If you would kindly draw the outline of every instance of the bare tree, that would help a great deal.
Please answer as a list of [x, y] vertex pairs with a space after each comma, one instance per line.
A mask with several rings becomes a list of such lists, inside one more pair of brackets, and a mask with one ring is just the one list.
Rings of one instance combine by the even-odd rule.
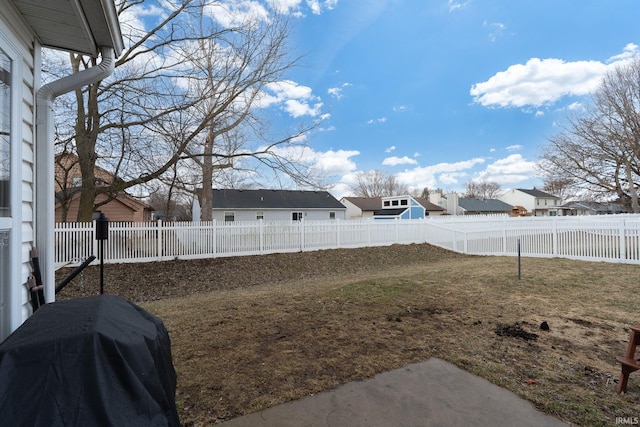
[[556, 196], [560, 198], [563, 204], [571, 200], [576, 199], [577, 196], [574, 189], [575, 185], [574, 181], [567, 177], [554, 177], [550, 175], [546, 175], [544, 178], [543, 186], [542, 190], [548, 193]]
[[463, 197], [467, 198], [480, 199], [494, 199], [498, 197], [502, 191], [501, 186], [497, 183], [493, 181], [483, 180], [470, 180], [466, 185], [465, 194], [464, 192]]
[[562, 177], [570, 181], [577, 192], [591, 195], [595, 200], [618, 198], [624, 205], [635, 213], [640, 212], [638, 197], [638, 185], [640, 181], [640, 57], [636, 57], [632, 62], [621, 66], [606, 74], [600, 86], [593, 96], [591, 104], [584, 115], [571, 117], [563, 131], [549, 139], [549, 144], [544, 150], [540, 167], [548, 177]]
[[381, 171], [377, 170], [373, 170], [371, 171], [362, 171], [357, 174], [357, 181], [351, 188], [351, 189], [356, 197], [379, 197], [401, 195], [409, 193], [408, 186], [399, 183], [394, 175], [388, 175]]
[[[277, 141], [266, 141], [259, 148], [220, 146], [219, 137], [247, 120], [263, 86], [280, 78], [296, 62], [287, 57], [286, 42], [289, 32], [289, 22], [273, 18], [269, 23], [249, 16], [246, 21], [223, 26], [210, 15], [215, 0], [186, 0], [179, 2], [162, 2], [154, 5], [156, 19], [149, 29], [147, 22], [136, 19], [138, 10], [147, 6], [142, 0], [118, 0], [116, 5], [122, 25], [126, 48], [116, 63], [116, 70], [108, 80], [98, 82], [75, 92], [75, 117], [57, 122], [76, 124], [60, 133], [60, 143], [72, 140], [82, 174], [82, 185], [78, 221], [88, 221], [97, 206], [96, 195], [107, 194], [105, 203], [125, 189], [147, 184], [167, 173], [170, 181], [176, 183], [170, 170], [190, 159], [197, 159], [206, 171], [200, 177], [209, 177], [212, 170], [232, 166], [234, 157], [252, 157], [271, 166], [290, 172], [305, 172], [277, 156], [264, 162], [264, 158], [274, 154], [273, 147], [293, 141], [307, 131], [307, 127]], [[97, 65], [97, 60], [71, 54], [71, 69], [74, 74]], [[94, 173], [98, 164], [113, 174], [114, 180], [97, 185]], [[193, 144], [197, 141], [205, 141], [203, 149], [198, 151]], [[59, 102], [70, 102], [63, 96]], [[226, 63], [219, 62], [221, 58], [228, 58]]]

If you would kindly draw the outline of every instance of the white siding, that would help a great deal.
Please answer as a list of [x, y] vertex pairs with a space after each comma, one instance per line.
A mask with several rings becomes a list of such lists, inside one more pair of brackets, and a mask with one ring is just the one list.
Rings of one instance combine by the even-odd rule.
[[[345, 220], [345, 209], [325, 210], [285, 209], [287, 210], [273, 209], [262, 210], [265, 221], [288, 221], [292, 220], [292, 212], [303, 212], [304, 220], [313, 221], [329, 220], [330, 212], [335, 212], [335, 219]], [[235, 221], [256, 221], [256, 215], [258, 210], [251, 210], [245, 209], [235, 210], [231, 209], [223, 210], [214, 209], [212, 215], [213, 220], [224, 222], [225, 218], [225, 212], [234, 212], [235, 216]]]
[[19, 326], [31, 313], [27, 290], [25, 284], [31, 271], [30, 250], [34, 240], [34, 177], [35, 79], [35, 65], [34, 52], [35, 40], [27, 28], [23, 26], [20, 17], [6, 0], [0, 0], [0, 45], [12, 58], [12, 74], [19, 77], [13, 79], [12, 92], [12, 143], [11, 150], [12, 181], [11, 185], [13, 226], [12, 231], [12, 252], [10, 266], [1, 266], [11, 271], [9, 289], [0, 290], [5, 301], [7, 313], [3, 314], [2, 320], [7, 322], [0, 329], [0, 342], [10, 332]]

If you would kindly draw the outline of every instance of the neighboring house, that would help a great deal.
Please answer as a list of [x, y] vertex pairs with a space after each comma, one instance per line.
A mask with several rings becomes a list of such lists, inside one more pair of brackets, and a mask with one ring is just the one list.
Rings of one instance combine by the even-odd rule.
[[413, 198], [424, 207], [425, 211], [425, 216], [437, 216], [445, 214], [446, 210], [442, 207], [435, 204], [424, 198], [417, 197]]
[[497, 199], [478, 199], [461, 197], [455, 192], [446, 193], [434, 192], [430, 197], [431, 202], [443, 207], [446, 215], [491, 215], [500, 214], [511, 215], [514, 206]]
[[346, 219], [353, 219], [372, 218], [374, 213], [382, 208], [382, 201], [380, 197], [344, 197], [339, 200], [346, 208]]
[[493, 199], [458, 198], [458, 213], [464, 215], [491, 215], [502, 214], [511, 215], [513, 206], [500, 200]]
[[[107, 201], [96, 210], [104, 213], [108, 220], [112, 222], [143, 222], [152, 220], [153, 207], [135, 198], [124, 192], [120, 192], [115, 199], [109, 200], [108, 196], [104, 194], [100, 194], [96, 196], [95, 204], [99, 204], [104, 201]], [[55, 218], [55, 222], [75, 222], [77, 217], [80, 200], [81, 189], [77, 187], [62, 191], [56, 192]]]
[[599, 203], [580, 201], [571, 202], [561, 206], [558, 209], [558, 215], [569, 216], [594, 215], [602, 215], [613, 214], [628, 213], [628, 210], [623, 205], [615, 203]]
[[558, 207], [558, 216], [571, 216], [594, 215], [598, 215], [597, 208], [596, 208], [587, 203], [583, 202], [571, 202]]
[[258, 220], [273, 221], [326, 220], [345, 219], [346, 207], [326, 191], [269, 190], [267, 189], [251, 190], [213, 189], [212, 210], [214, 220], [227, 222], [236, 221], [254, 221]]
[[[22, 324], [32, 312], [25, 283], [32, 269], [29, 253], [32, 246], [37, 247], [47, 302], [55, 301], [53, 248], [54, 203], [53, 102], [57, 96], [106, 78], [113, 72], [116, 58], [124, 47], [113, 0], [50, 0], [44, 1], [22, 0], [0, 0], [0, 342]], [[41, 70], [41, 50], [43, 46], [102, 58], [98, 64], [90, 69], [42, 85]]]
[[431, 214], [440, 215], [444, 209], [424, 199], [417, 198], [407, 195], [400, 196], [390, 196], [381, 198], [382, 205], [380, 209], [374, 212], [373, 219], [423, 219]]
[[500, 196], [499, 200], [512, 205], [521, 206], [528, 210], [530, 216], [555, 216], [560, 214], [560, 198], [551, 194], [539, 190], [535, 189], [512, 189], [507, 191]]
[[[54, 188], [56, 200], [55, 211], [55, 222], [76, 221], [80, 201], [82, 177], [77, 155], [64, 152], [55, 156], [54, 174], [55, 178]], [[108, 194], [97, 194], [95, 204], [106, 202], [96, 209], [103, 212], [110, 221], [119, 222], [142, 222], [151, 220], [152, 207], [123, 191], [110, 200]], [[102, 186], [112, 184], [116, 178], [106, 170], [96, 167], [94, 172], [97, 186]]]

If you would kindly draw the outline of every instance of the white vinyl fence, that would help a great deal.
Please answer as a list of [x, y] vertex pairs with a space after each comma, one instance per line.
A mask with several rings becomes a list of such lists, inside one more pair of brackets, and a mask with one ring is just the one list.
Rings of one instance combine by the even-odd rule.
[[[393, 220], [269, 222], [181, 222], [109, 223], [109, 239], [104, 242], [106, 262], [114, 263], [154, 261], [248, 255], [418, 243], [428, 243], [465, 254], [516, 256], [519, 244], [522, 256], [539, 257], [561, 257], [584, 260], [640, 264], [640, 215], [618, 215], [612, 216], [556, 217], [535, 217], [515, 218], [495, 216], [435, 217], [422, 220]], [[91, 255], [98, 255], [98, 243], [94, 238], [95, 224], [60, 223], [55, 226], [56, 265], [77, 265]]]

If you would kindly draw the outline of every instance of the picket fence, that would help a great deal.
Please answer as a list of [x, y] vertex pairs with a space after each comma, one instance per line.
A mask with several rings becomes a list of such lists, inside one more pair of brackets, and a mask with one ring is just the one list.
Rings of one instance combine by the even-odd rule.
[[[140, 262], [252, 255], [401, 244], [428, 243], [461, 253], [479, 255], [495, 255], [541, 257], [560, 257], [583, 260], [640, 264], [640, 215], [617, 215], [611, 216], [555, 217], [534, 217], [514, 218], [503, 216], [432, 217], [422, 220], [360, 220], [253, 222], [186, 222], [110, 223], [108, 239], [104, 243], [104, 263]], [[95, 223], [58, 223], [55, 227], [55, 261], [58, 266], [79, 264], [91, 255], [98, 255], [98, 243], [95, 239]]]

